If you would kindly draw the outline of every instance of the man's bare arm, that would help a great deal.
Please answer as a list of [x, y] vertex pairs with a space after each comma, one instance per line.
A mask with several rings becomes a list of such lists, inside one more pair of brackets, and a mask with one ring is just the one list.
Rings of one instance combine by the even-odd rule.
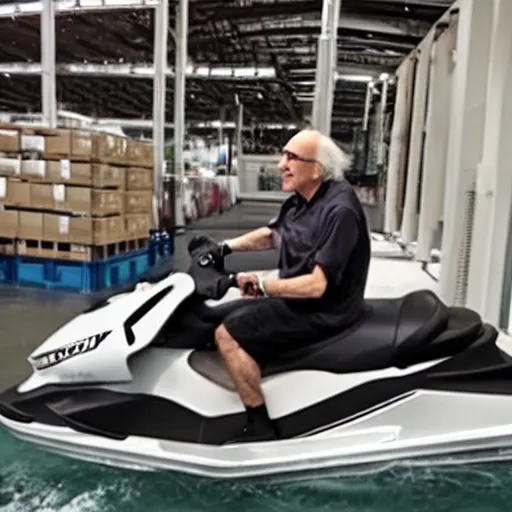
[[295, 298], [299, 299], [314, 298], [321, 298], [327, 287], [328, 282], [325, 274], [321, 266], [316, 265], [312, 273], [291, 278], [285, 278], [265, 281], [263, 284], [265, 291], [269, 296], [275, 296], [285, 298]]
[[270, 250], [275, 248], [272, 230], [267, 227], [262, 227], [244, 234], [238, 237], [224, 241], [232, 250], [233, 252], [256, 251]]

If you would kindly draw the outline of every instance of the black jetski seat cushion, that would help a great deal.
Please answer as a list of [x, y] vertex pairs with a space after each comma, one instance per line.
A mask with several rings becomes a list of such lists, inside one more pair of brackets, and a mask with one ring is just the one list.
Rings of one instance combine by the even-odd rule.
[[[326, 339], [315, 341], [311, 344], [285, 354], [262, 369], [262, 377], [287, 371], [300, 370], [317, 370], [339, 373], [375, 370], [392, 366], [403, 367], [420, 362], [452, 355], [472, 343], [480, 334], [482, 327], [480, 317], [475, 312], [462, 308], [448, 308], [431, 290], [419, 290], [396, 299], [370, 299], [366, 301], [367, 311], [363, 318], [354, 326]], [[190, 355], [190, 365], [202, 375], [222, 385], [232, 388], [222, 360], [215, 351], [197, 350]]]
[[[325, 339], [283, 355], [276, 363], [280, 366], [291, 364], [295, 365], [299, 359], [305, 365], [317, 369], [338, 372], [353, 371], [354, 369], [365, 370], [388, 367], [408, 353], [434, 338], [444, 330], [448, 317], [448, 308], [429, 290], [420, 290], [396, 299], [370, 299], [366, 301], [367, 312], [360, 321], [352, 327]], [[267, 368], [270, 372], [274, 363]]]

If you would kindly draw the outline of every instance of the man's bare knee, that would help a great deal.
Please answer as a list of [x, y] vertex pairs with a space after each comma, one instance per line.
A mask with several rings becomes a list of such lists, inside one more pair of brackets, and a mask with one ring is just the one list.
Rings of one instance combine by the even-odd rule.
[[215, 342], [218, 349], [222, 354], [228, 354], [234, 351], [239, 348], [239, 346], [235, 339], [232, 337], [223, 324], [221, 324], [215, 331]]

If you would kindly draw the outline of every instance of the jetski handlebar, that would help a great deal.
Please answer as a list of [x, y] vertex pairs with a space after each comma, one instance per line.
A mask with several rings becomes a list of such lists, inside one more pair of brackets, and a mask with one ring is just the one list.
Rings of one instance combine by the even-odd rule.
[[[205, 299], [212, 299], [217, 300], [223, 297], [230, 287], [238, 287], [237, 277], [236, 273], [228, 273], [225, 269], [225, 256], [219, 243], [209, 237], [202, 235], [198, 235], [191, 240], [189, 244], [188, 249], [191, 259], [191, 264], [188, 271], [189, 275], [194, 279], [196, 287], [196, 294]], [[244, 287], [244, 291], [249, 292], [253, 283], [249, 283]]]
[[[225, 256], [218, 243], [206, 236], [201, 235], [193, 238], [189, 245], [189, 252], [192, 259], [192, 265], [189, 271], [196, 280], [196, 286], [198, 283], [198, 278], [206, 278], [219, 281], [219, 285], [220, 290], [225, 290], [224, 293], [231, 287], [239, 287], [236, 273], [226, 273], [224, 267]], [[244, 293], [254, 293], [255, 289], [254, 283], [248, 282], [243, 287]], [[203, 272], [198, 273], [198, 269], [203, 269]], [[219, 297], [214, 297], [208, 296], [208, 298], [221, 298]], [[199, 287], [203, 284], [199, 280]]]

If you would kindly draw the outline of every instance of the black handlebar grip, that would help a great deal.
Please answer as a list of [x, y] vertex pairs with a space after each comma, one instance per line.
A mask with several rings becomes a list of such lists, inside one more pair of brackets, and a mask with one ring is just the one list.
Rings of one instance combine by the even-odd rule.
[[245, 283], [243, 290], [246, 293], [253, 293], [255, 289], [254, 283], [250, 282], [246, 282], [248, 283]]

